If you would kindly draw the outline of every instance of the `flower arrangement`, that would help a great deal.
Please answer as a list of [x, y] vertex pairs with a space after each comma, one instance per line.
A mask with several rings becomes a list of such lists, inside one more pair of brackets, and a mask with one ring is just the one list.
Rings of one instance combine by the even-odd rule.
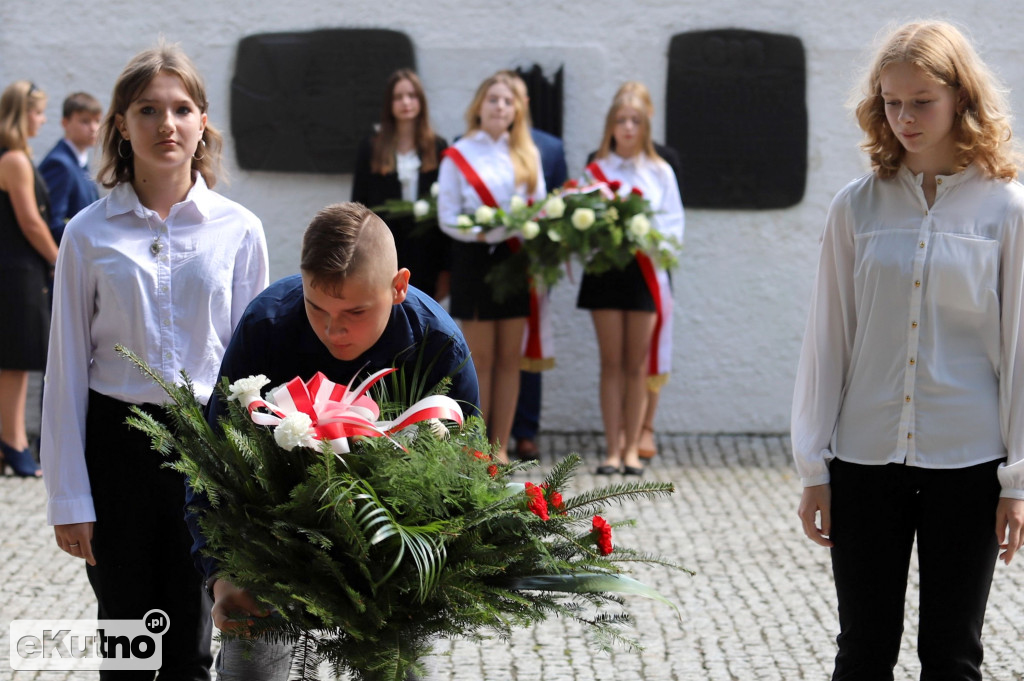
[[631, 263], [639, 251], [648, 254], [659, 268], [670, 269], [676, 265], [679, 246], [675, 239], [667, 238], [653, 227], [650, 203], [635, 189], [624, 196], [618, 193], [622, 186], [617, 182], [581, 185], [574, 179], [552, 192], [529, 219], [509, 224], [510, 229], [522, 236], [522, 247], [516, 258], [509, 259], [491, 271], [487, 279], [499, 300], [522, 290], [526, 283], [520, 273], [524, 268], [534, 283], [550, 288], [565, 276], [569, 260], [574, 257], [582, 260], [584, 273], [599, 274], [614, 269], [623, 269]]
[[388, 199], [382, 204], [370, 208], [385, 220], [412, 216], [416, 222], [417, 228], [411, 232], [411, 236], [420, 236], [431, 228], [436, 228], [437, 214], [437, 198], [439, 191], [438, 183], [434, 182], [430, 188], [429, 196], [412, 201], [401, 199]]
[[503, 227], [514, 233], [537, 228], [533, 218], [542, 207], [514, 194], [510, 200], [508, 208], [496, 207], [481, 205], [471, 214], [462, 214], [457, 217], [456, 227], [464, 231], [468, 231], [478, 227], [482, 232], [488, 232], [494, 229]]
[[[166, 384], [132, 353], [118, 348], [169, 394], [167, 408], [173, 432], [140, 411], [130, 422], [150, 435], [157, 451], [175, 460], [170, 464], [211, 500], [200, 521], [220, 576], [249, 591], [273, 613], [250, 627], [251, 637], [298, 643], [294, 668], [301, 679], [313, 679], [321, 662], [361, 680], [402, 680], [410, 670], [417, 671], [434, 638], [502, 636], [556, 614], [582, 622], [603, 649], [616, 642], [636, 647], [620, 630], [630, 619], [619, 593], [634, 593], [668, 602], [654, 590], [626, 576], [626, 569], [637, 562], [680, 567], [655, 555], [612, 544], [612, 530], [630, 522], [609, 523], [600, 515], [605, 505], [672, 494], [673, 484], [653, 481], [619, 484], [562, 496], [582, 460], [575, 453], [555, 464], [540, 484], [514, 482], [513, 478], [536, 463], [495, 464], [482, 421], [472, 416], [459, 428], [460, 416], [436, 393], [409, 410], [404, 377], [391, 383], [394, 393], [386, 400], [377, 373], [356, 388], [298, 379], [261, 397], [266, 381], [257, 376], [217, 387], [230, 403], [218, 430], [208, 424], [186, 374], [181, 385]], [[381, 407], [366, 392], [375, 388]], [[293, 418], [302, 412], [310, 421]]]

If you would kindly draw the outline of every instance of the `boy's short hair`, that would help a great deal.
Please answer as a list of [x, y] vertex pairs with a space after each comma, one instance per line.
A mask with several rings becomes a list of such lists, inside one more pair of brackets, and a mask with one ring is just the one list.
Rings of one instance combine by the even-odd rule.
[[71, 94], [66, 97], [63, 103], [63, 110], [62, 115], [64, 119], [70, 119], [75, 113], [84, 112], [90, 115], [101, 116], [103, 112], [101, 104], [96, 98], [89, 94], [84, 92], [77, 92]]
[[397, 271], [397, 254], [392, 233], [382, 219], [364, 205], [356, 202], [345, 202], [327, 206], [318, 212], [305, 231], [302, 242], [300, 268], [310, 279], [310, 285], [325, 292], [338, 291], [349, 276], [364, 275], [383, 286], [388, 285]]

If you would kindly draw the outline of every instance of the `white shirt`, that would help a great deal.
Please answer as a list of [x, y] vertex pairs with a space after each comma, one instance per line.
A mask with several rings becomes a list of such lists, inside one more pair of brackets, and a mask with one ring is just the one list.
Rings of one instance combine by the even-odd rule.
[[1022, 315], [1024, 284], [1024, 188], [1019, 183], [986, 179], [973, 165], [957, 175], [938, 177], [934, 205], [928, 209], [921, 183], [905, 166], [889, 181], [871, 174], [849, 184], [835, 197], [828, 215], [808, 322], [796, 378], [792, 420], [792, 442], [797, 468], [805, 487], [830, 482], [827, 461], [834, 457], [858, 464], [880, 465], [898, 463], [929, 469], [961, 468], [1007, 457], [998, 474], [1004, 497], [1024, 499], [1024, 330]]
[[[538, 178], [533, 193], [529, 193], [525, 184], [515, 185], [515, 174], [509, 149], [507, 132], [496, 141], [483, 131], [477, 131], [458, 140], [454, 145], [474, 169], [489, 190], [499, 206], [507, 210], [513, 195], [537, 201], [543, 200], [547, 195], [539, 157], [536, 149]], [[475, 242], [481, 229], [478, 225], [465, 230], [455, 227], [459, 214], [473, 215], [477, 208], [483, 204], [476, 191], [451, 159], [444, 157], [439, 166], [437, 209], [440, 229], [458, 241]], [[507, 239], [508, 235], [503, 227], [495, 227], [485, 233], [486, 243], [499, 243]]]
[[[41, 435], [41, 457], [49, 500], [47, 514], [49, 525], [94, 521], [95, 515], [84, 454], [86, 415], [89, 389], [129, 403], [164, 403], [167, 394], [113, 349], [119, 343], [134, 351], [168, 382], [178, 382], [181, 368], [187, 371], [204, 403], [212, 392], [225, 347], [247, 304], [268, 284], [268, 257], [261, 221], [248, 210], [208, 189], [199, 175], [184, 201], [173, 206], [166, 221], [140, 203], [130, 183], [121, 183], [107, 196], [79, 212], [67, 225], [56, 264], [54, 300], [46, 373]], [[157, 235], [161, 246], [156, 256], [150, 249]]]
[[619, 180], [622, 184], [619, 190], [620, 195], [627, 196], [634, 187], [643, 192], [643, 197], [649, 201], [654, 213], [652, 224], [662, 235], [675, 237], [681, 245], [684, 237], [684, 213], [676, 177], [668, 163], [661, 159], [655, 160], [650, 158], [642, 152], [628, 159], [611, 152], [605, 157], [595, 161], [609, 181]]
[[396, 173], [401, 185], [402, 193], [402, 199], [406, 201], [416, 201], [418, 197], [418, 183], [421, 161], [416, 150], [414, 149], [404, 153], [396, 153]]

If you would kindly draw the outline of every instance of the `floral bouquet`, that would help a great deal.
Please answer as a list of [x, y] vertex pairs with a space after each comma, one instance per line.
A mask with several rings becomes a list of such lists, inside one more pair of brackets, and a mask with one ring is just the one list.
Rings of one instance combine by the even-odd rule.
[[531, 278], [549, 288], [565, 276], [568, 261], [575, 256], [582, 260], [584, 273], [598, 274], [614, 269], [623, 269], [633, 261], [639, 250], [651, 256], [656, 266], [666, 269], [675, 267], [679, 243], [661, 234], [653, 227], [650, 203], [637, 191], [619, 197], [620, 184], [598, 182], [584, 186], [572, 179], [562, 187], [552, 192], [530, 219], [511, 226], [522, 236], [523, 244], [519, 256], [527, 262], [507, 261], [489, 273], [487, 281], [492, 285], [499, 300], [522, 289], [522, 277], [516, 277], [515, 273], [525, 267]]
[[370, 208], [385, 220], [412, 216], [417, 226], [409, 235], [414, 237], [420, 236], [431, 229], [436, 228], [437, 212], [437, 198], [439, 191], [438, 182], [431, 184], [429, 198], [423, 198], [412, 201], [401, 199], [388, 199], [382, 204]]
[[485, 233], [497, 228], [506, 228], [514, 233], [522, 230], [524, 224], [529, 222], [540, 209], [539, 205], [526, 201], [522, 196], [514, 195], [510, 200], [508, 209], [483, 205], [479, 206], [473, 214], [460, 214], [456, 221], [456, 227], [464, 231], [468, 231], [479, 226]]
[[621, 546], [612, 539], [616, 526], [600, 516], [605, 505], [672, 494], [672, 483], [636, 481], [562, 496], [582, 460], [574, 454], [555, 464], [539, 484], [513, 482], [512, 475], [527, 470], [534, 462], [499, 465], [492, 458], [483, 424], [476, 416], [464, 422], [453, 401], [436, 393], [409, 408], [401, 393], [404, 379], [392, 381], [391, 402], [377, 393], [381, 406], [366, 393], [388, 371], [376, 373], [355, 389], [318, 377], [305, 384], [299, 379], [261, 396], [266, 380], [255, 377], [217, 388], [230, 402], [218, 429], [209, 426], [186, 374], [181, 385], [167, 384], [127, 350], [119, 349], [166, 390], [173, 432], [139, 411], [130, 423], [151, 435], [155, 450], [175, 460], [170, 464], [211, 501], [200, 520], [210, 554], [219, 560], [218, 575], [251, 592], [272, 614], [251, 625], [249, 637], [297, 643], [294, 670], [304, 679], [313, 679], [321, 662], [361, 680], [403, 681], [408, 672], [421, 670], [420, 661], [437, 637], [507, 637], [513, 629], [559, 615], [582, 622], [605, 650], [614, 641], [636, 646], [619, 629], [630, 620], [619, 593], [634, 593], [668, 602], [653, 590], [624, 574], [636, 562], [679, 567], [658, 557]]

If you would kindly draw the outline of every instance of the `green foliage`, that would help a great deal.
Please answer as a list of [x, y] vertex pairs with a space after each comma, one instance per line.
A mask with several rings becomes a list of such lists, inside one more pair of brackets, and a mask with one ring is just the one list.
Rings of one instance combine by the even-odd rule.
[[[543, 481], [552, 504], [547, 522], [529, 509], [524, 486], [508, 478], [533, 464], [495, 465], [482, 421], [474, 417], [444, 438], [421, 424], [396, 433], [394, 442], [386, 438], [353, 438], [349, 455], [336, 456], [326, 442], [317, 450], [299, 447], [287, 452], [276, 445], [271, 428], [256, 425], [235, 400], [218, 430], [210, 427], [186, 375], [180, 386], [165, 383], [131, 352], [118, 348], [168, 393], [171, 430], [139, 411], [131, 420], [212, 504], [199, 521], [222, 578], [247, 589], [273, 613], [249, 629], [254, 638], [299, 643], [292, 671], [300, 679], [313, 679], [320, 661], [357, 679], [402, 681], [410, 670], [417, 672], [435, 637], [508, 636], [515, 627], [528, 626], [554, 615], [581, 621], [602, 648], [615, 643], [637, 645], [622, 636], [621, 627], [630, 621], [617, 591], [665, 599], [623, 574], [630, 563], [673, 564], [617, 546], [611, 555], [601, 555], [591, 530], [591, 516], [603, 506], [672, 494], [672, 484], [639, 481], [587, 491], [564, 499], [564, 512], [557, 512], [551, 492], [564, 489], [582, 463], [575, 453], [556, 463]], [[384, 411], [398, 412], [403, 405], [386, 405]], [[227, 394], [226, 379], [217, 389]]]

